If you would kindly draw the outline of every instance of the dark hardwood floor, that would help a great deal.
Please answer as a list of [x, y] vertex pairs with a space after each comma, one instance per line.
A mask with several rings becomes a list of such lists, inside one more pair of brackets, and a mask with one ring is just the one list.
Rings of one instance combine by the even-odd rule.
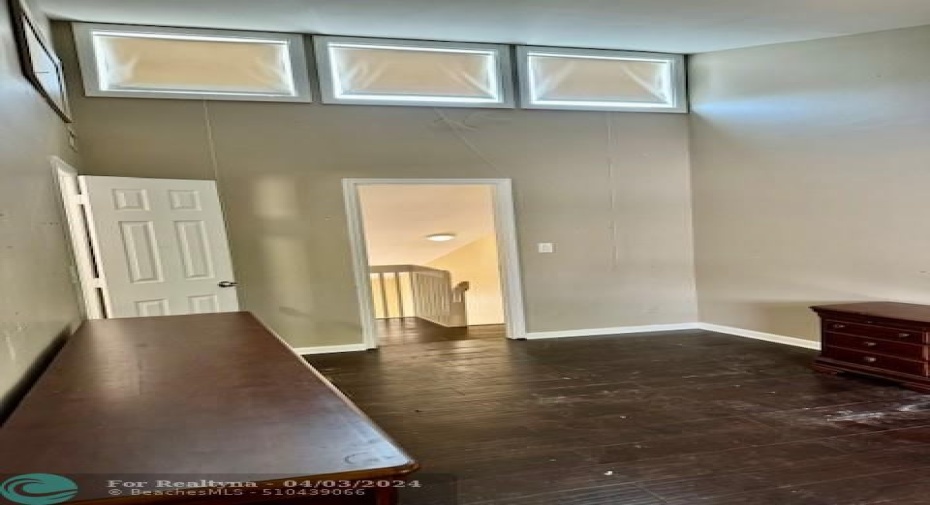
[[376, 321], [379, 340], [379, 345], [398, 345], [418, 343], [443, 342], [482, 339], [506, 339], [506, 329], [504, 325], [492, 325], [470, 326], [462, 328], [448, 328], [417, 318], [395, 318]]
[[402, 504], [622, 505], [783, 505], [930, 504], [930, 417], [930, 396], [863, 379], [814, 375], [808, 368], [815, 352], [707, 332], [695, 331], [634, 336], [581, 338], [522, 342], [486, 338], [387, 345], [377, 351], [307, 357], [311, 361], [423, 465], [417, 477], [425, 487], [405, 490]]

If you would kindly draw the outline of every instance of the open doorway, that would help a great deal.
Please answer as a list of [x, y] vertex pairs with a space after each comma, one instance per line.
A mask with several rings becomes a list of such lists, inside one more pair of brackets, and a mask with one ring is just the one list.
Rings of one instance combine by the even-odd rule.
[[488, 338], [520, 338], [525, 334], [513, 221], [513, 209], [509, 180], [412, 180], [346, 179], [345, 189], [365, 339], [369, 349], [380, 345]]

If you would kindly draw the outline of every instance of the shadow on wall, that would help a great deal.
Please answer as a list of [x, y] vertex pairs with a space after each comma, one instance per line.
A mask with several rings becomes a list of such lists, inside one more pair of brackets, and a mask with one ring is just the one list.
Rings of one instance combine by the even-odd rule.
[[18, 383], [14, 384], [7, 394], [0, 399], [0, 428], [4, 424], [26, 394], [48, 367], [72, 332], [72, 328], [66, 328], [63, 332], [53, 339], [51, 343], [36, 357], [32, 365], [27, 369]]
[[809, 308], [814, 306], [864, 302], [865, 301], [879, 301], [874, 299], [840, 300], [816, 300], [805, 302], [739, 302], [731, 304], [733, 310], [746, 315], [747, 319], [743, 322], [723, 323], [718, 324], [778, 335], [805, 339], [815, 341], [819, 341], [821, 337], [820, 318]]
[[[344, 263], [344, 268], [350, 268], [350, 258], [339, 249], [342, 240], [348, 241], [345, 231], [344, 216], [337, 213], [325, 216], [334, 225], [325, 239], [314, 236], [315, 229], [307, 226], [305, 216], [318, 214], [323, 197], [341, 201], [341, 194], [307, 197], [303, 190], [320, 183], [309, 174], [298, 177], [286, 177], [279, 174], [269, 173], [255, 176], [250, 185], [226, 185], [223, 190], [223, 201], [238, 203], [225, 208], [229, 222], [244, 225], [249, 233], [239, 237], [231, 236], [231, 245], [238, 267], [244, 263], [253, 266], [248, 269], [236, 268], [241, 283], [250, 288], [241, 291], [243, 306], [257, 314], [280, 335], [290, 337], [295, 347], [316, 345], [305, 336], [318, 335], [325, 338], [319, 345], [330, 345], [325, 336], [360, 334], [361, 327], [356, 315], [340, 305], [341, 298], [354, 295], [354, 286], [333, 278], [320, 266], [321, 258], [338, 259]], [[321, 318], [318, 314], [329, 314], [328, 318]], [[318, 279], [310, 283], [306, 279]]]

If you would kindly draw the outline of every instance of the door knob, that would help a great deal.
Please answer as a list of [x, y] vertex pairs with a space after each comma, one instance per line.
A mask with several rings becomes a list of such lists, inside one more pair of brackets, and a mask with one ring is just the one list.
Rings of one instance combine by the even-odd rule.
[[217, 284], [221, 288], [228, 288], [235, 287], [237, 286], [237, 282], [227, 281], [222, 281]]

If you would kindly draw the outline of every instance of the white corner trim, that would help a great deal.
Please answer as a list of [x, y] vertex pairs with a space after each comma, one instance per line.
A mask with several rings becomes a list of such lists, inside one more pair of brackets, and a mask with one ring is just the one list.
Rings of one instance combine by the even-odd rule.
[[[668, 324], [606, 328], [541, 332], [530, 332], [525, 335], [526, 340], [540, 340], [549, 339], [637, 334], [691, 330], [697, 329], [803, 348], [821, 350], [821, 342], [738, 328], [707, 323], [679, 323], [677, 324]], [[325, 354], [366, 351], [370, 348], [364, 343], [357, 344], [292, 348], [295, 353], [299, 355]]]
[[367, 344], [360, 343], [358, 344], [323, 346], [298, 348], [293, 348], [294, 352], [300, 355], [329, 354], [332, 353], [339, 353], [365, 351], [369, 348], [365, 345]]
[[662, 332], [700, 329], [700, 323], [680, 323], [678, 324], [670, 324], [605, 328], [578, 330], [539, 332], [529, 332], [524, 337], [529, 340], [562, 338], [619, 335], [642, 333]]
[[678, 324], [670, 324], [575, 330], [526, 333], [526, 339], [531, 340], [619, 335], [689, 330], [697, 329], [786, 345], [817, 350], [821, 350], [821, 342], [750, 330], [707, 323], [682, 323]]
[[821, 350], [821, 343], [818, 341], [813, 341], [799, 338], [767, 333], [744, 329], [707, 323], [698, 323], [698, 328], [703, 330], [721, 333], [753, 339], [816, 350]]

